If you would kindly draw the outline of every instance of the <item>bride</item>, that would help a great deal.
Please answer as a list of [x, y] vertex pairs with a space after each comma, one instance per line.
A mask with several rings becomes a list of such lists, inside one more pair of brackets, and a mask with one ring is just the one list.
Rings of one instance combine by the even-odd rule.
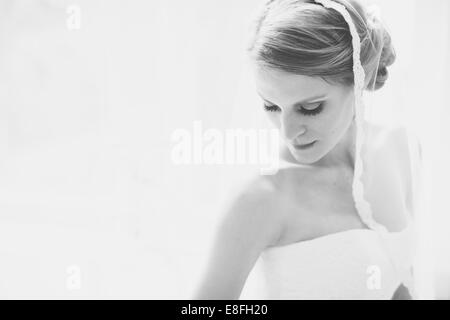
[[388, 78], [387, 68], [395, 61], [395, 55], [389, 35], [377, 17], [359, 2], [352, 0], [274, 0], [266, 3], [257, 18], [248, 50], [252, 63], [257, 91], [262, 101], [262, 108], [275, 127], [279, 129], [284, 142], [280, 155], [282, 165], [276, 174], [256, 177], [242, 189], [227, 209], [216, 235], [203, 279], [196, 291], [194, 299], [238, 299], [250, 272], [260, 258], [265, 291], [260, 296], [265, 299], [414, 299], [412, 264], [415, 250], [413, 167], [411, 156], [414, 144], [404, 128], [387, 128], [367, 122], [364, 118], [363, 90], [379, 90]]

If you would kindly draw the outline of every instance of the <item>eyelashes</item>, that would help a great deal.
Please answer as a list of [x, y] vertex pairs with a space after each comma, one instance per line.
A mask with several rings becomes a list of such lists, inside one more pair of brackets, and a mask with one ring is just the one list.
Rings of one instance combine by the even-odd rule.
[[[299, 110], [300, 113], [306, 116], [314, 116], [320, 114], [323, 110], [323, 102], [313, 109], [306, 109], [302, 107]], [[268, 105], [264, 104], [264, 109], [269, 112], [276, 112], [280, 111], [280, 108], [278, 106], [272, 105]]]

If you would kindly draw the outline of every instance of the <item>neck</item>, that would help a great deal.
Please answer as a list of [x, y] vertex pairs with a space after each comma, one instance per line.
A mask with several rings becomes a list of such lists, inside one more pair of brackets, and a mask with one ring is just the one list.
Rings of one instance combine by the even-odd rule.
[[318, 161], [314, 164], [321, 167], [338, 167], [352, 169], [354, 168], [355, 156], [356, 132], [356, 123], [354, 119], [351, 124], [345, 133], [343, 137], [337, 144], [334, 148]]

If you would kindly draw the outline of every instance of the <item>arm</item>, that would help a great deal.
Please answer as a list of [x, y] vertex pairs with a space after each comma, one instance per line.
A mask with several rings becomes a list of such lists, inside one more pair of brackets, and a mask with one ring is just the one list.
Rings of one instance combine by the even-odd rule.
[[248, 276], [260, 254], [268, 245], [272, 244], [278, 239], [281, 229], [278, 220], [273, 199], [274, 191], [267, 185], [252, 185], [248, 191], [242, 193], [232, 203], [219, 223], [218, 231], [211, 246], [209, 258], [204, 275], [193, 299], [238, 299]]

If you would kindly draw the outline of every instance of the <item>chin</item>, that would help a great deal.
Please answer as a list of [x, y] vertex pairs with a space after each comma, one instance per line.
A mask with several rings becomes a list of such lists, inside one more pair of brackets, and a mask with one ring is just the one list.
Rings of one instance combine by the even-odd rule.
[[300, 164], [305, 165], [311, 165], [315, 163], [320, 160], [321, 157], [319, 155], [315, 154], [306, 154], [301, 151], [297, 151], [299, 150], [289, 148], [290, 153], [295, 160]]
[[296, 156], [294, 155], [295, 160], [300, 164], [303, 165], [312, 165], [318, 161], [318, 159], [311, 159], [304, 157]]

